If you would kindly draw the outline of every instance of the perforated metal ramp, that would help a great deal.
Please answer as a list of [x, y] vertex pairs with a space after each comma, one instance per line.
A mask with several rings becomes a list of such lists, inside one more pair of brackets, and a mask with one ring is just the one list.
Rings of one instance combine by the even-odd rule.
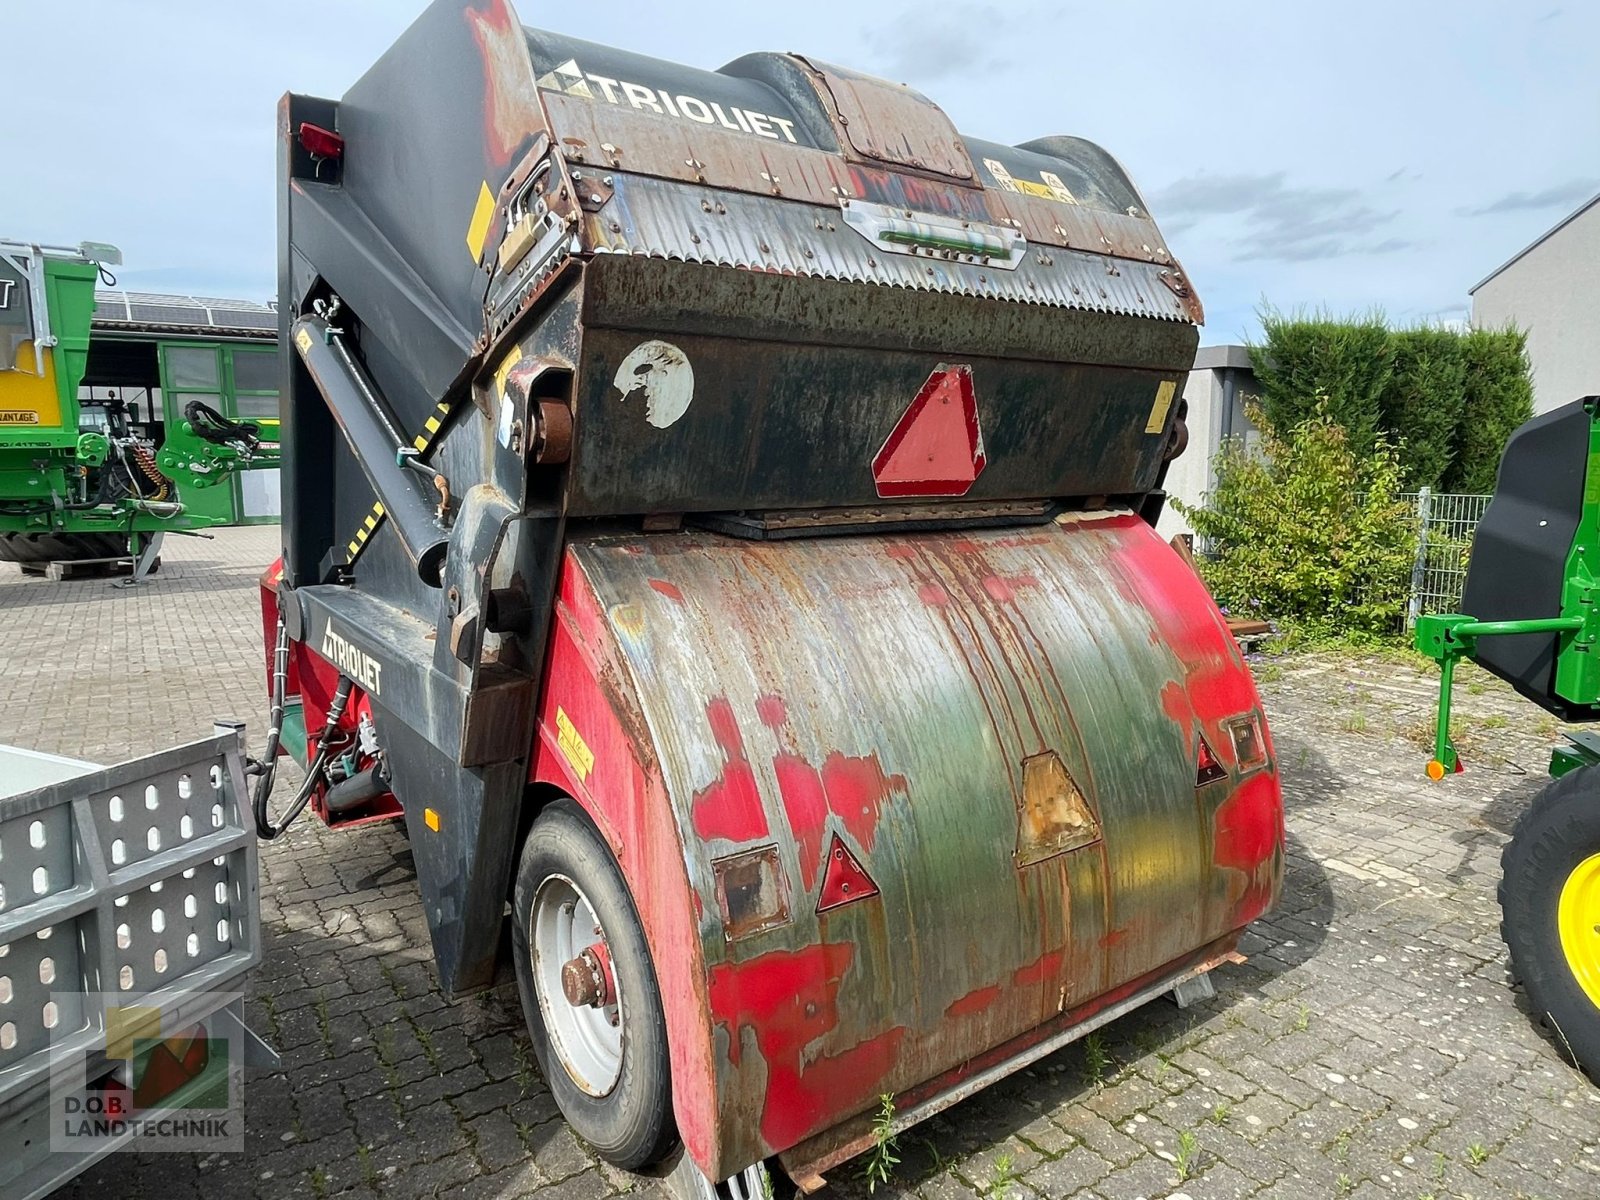
[[[256, 841], [241, 812], [246, 789], [239, 729], [105, 769], [44, 755], [8, 754], [1, 766], [9, 795], [0, 797], [0, 1194], [11, 1200], [42, 1196], [116, 1147], [110, 1142], [93, 1154], [50, 1152], [51, 1075], [82, 1069], [91, 1081], [116, 1066], [106, 1056], [106, 1005], [85, 999], [100, 992], [159, 1016], [161, 1029], [182, 1029], [225, 1008], [260, 954]], [[21, 792], [19, 782], [53, 776], [55, 781]]]

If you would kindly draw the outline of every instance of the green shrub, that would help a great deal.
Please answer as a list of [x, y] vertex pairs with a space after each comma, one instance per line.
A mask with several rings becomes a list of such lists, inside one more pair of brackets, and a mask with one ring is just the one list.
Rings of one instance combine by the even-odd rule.
[[1458, 432], [1466, 404], [1467, 365], [1463, 335], [1450, 329], [1422, 327], [1394, 332], [1391, 337], [1394, 354], [1391, 378], [1381, 398], [1382, 425], [1399, 449], [1403, 481], [1407, 491], [1427, 487], [1438, 490], [1456, 457]]
[[1459, 331], [1441, 327], [1389, 330], [1378, 313], [1338, 320], [1325, 315], [1286, 317], [1268, 307], [1261, 312], [1264, 341], [1251, 349], [1265, 423], [1282, 435], [1319, 410], [1348, 431], [1350, 448], [1359, 456], [1368, 453], [1381, 438], [1398, 452], [1404, 488], [1479, 493], [1492, 491], [1499, 459], [1509, 435], [1532, 415], [1532, 390], [1524, 333], [1515, 329]]
[[1465, 398], [1463, 416], [1459, 426], [1455, 460], [1444, 481], [1444, 491], [1489, 494], [1494, 488], [1499, 459], [1510, 434], [1533, 415], [1533, 395], [1526, 348], [1526, 333], [1511, 327], [1499, 330], [1473, 330], [1462, 336]]
[[1318, 634], [1353, 633], [1386, 636], [1402, 631], [1416, 544], [1407, 504], [1397, 498], [1402, 483], [1398, 457], [1381, 437], [1369, 452], [1359, 454], [1327, 406], [1320, 406], [1280, 436], [1270, 421], [1251, 413], [1264, 434], [1256, 452], [1235, 441], [1225, 445], [1216, 462], [1217, 484], [1202, 508], [1173, 502], [1207, 544], [1212, 555], [1201, 569], [1216, 599], [1232, 612], [1290, 620]]
[[1370, 451], [1382, 424], [1382, 399], [1391, 380], [1395, 350], [1391, 334], [1379, 312], [1343, 320], [1324, 314], [1286, 316], [1268, 307], [1259, 314], [1266, 337], [1263, 345], [1250, 347], [1264, 417], [1275, 430], [1287, 432], [1320, 410], [1347, 431], [1350, 445], [1359, 455]]

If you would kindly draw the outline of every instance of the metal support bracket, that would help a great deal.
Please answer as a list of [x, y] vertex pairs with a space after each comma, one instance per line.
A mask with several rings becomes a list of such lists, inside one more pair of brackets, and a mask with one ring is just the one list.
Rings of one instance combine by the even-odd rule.
[[1569, 616], [1520, 620], [1479, 621], [1462, 614], [1426, 614], [1418, 617], [1414, 637], [1417, 651], [1440, 662], [1441, 679], [1436, 718], [1434, 755], [1427, 765], [1427, 775], [1436, 781], [1461, 770], [1459, 755], [1449, 735], [1454, 669], [1460, 659], [1473, 657], [1478, 639], [1483, 637], [1551, 633], [1577, 634], [1594, 618], [1590, 616]]
[[[120, 588], [129, 588], [137, 586], [149, 576], [160, 554], [165, 535], [164, 530], [149, 534], [141, 550], [130, 544], [132, 567], [130, 575], [125, 579], [116, 581], [112, 586]], [[134, 534], [132, 540], [136, 543], [140, 535]]]

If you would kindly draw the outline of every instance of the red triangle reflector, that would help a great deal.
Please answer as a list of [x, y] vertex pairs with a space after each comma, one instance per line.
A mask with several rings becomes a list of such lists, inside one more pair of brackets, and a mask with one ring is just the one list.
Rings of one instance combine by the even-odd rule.
[[1199, 738], [1198, 762], [1196, 782], [1196, 786], [1203, 786], [1226, 777], [1226, 772], [1202, 734]]
[[941, 366], [928, 377], [871, 462], [873, 475], [879, 497], [926, 496], [961, 496], [967, 493], [986, 464], [970, 365]]
[[839, 836], [834, 834], [826, 856], [823, 881], [816, 911], [820, 913], [862, 899], [878, 895], [879, 891], [853, 854], [844, 844]]

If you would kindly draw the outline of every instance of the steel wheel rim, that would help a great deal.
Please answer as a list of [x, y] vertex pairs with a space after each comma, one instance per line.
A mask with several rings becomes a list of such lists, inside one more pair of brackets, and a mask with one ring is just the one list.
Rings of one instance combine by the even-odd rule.
[[562, 966], [598, 942], [609, 950], [609, 941], [586, 894], [568, 877], [552, 874], [540, 884], [531, 906], [529, 940], [533, 980], [545, 1030], [556, 1056], [572, 1082], [588, 1095], [601, 1098], [611, 1093], [620, 1079], [626, 1038], [621, 987], [612, 970], [613, 1004], [596, 1007], [569, 1004], [562, 986]]
[[1600, 1009], [1600, 852], [1580, 862], [1569, 875], [1562, 888], [1558, 908], [1558, 929], [1563, 952], [1570, 970], [1591, 1003]]

